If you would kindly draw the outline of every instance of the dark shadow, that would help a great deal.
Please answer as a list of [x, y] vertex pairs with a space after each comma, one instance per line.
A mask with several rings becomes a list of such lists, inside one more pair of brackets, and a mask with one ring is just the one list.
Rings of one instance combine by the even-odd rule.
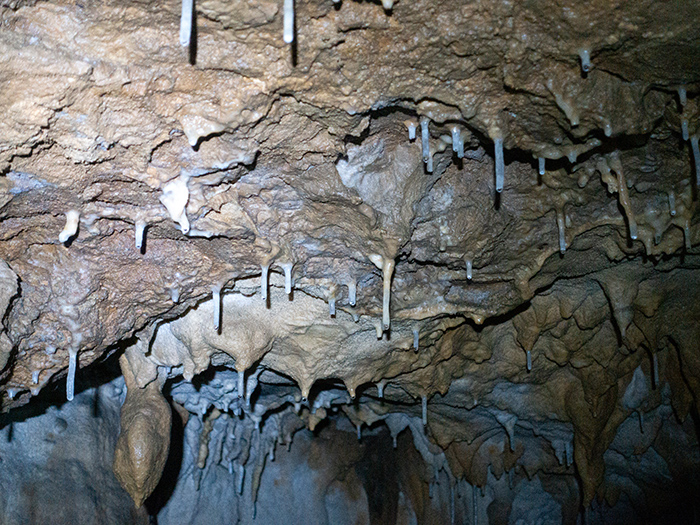
[[146, 226], [143, 231], [142, 238], [142, 242], [140, 252], [142, 256], [146, 253], [148, 238], [148, 226]]
[[196, 5], [196, 0], [193, 0], [192, 27], [189, 50], [189, 54], [188, 58], [191, 65], [196, 65], [197, 52], [198, 30], [197, 26]]
[[374, 433], [366, 432], [363, 438], [363, 456], [355, 466], [355, 470], [363, 485], [367, 496], [370, 518], [370, 523], [396, 523], [399, 497], [399, 470], [396, 464], [397, 453], [393, 448], [392, 439], [388, 429], [383, 423], [369, 427], [375, 429]]

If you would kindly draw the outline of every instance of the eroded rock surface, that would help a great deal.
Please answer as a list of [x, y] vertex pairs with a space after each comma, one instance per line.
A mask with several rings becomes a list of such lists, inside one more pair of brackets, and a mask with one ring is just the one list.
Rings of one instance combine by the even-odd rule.
[[[189, 48], [179, 44], [180, 3], [18, 1], [0, 1], [0, 351], [2, 406], [9, 418], [43, 390], [65, 383], [68, 396], [113, 354], [122, 354], [128, 390], [114, 470], [139, 507], [155, 490], [149, 512], [169, 524], [184, 520], [181, 508], [156, 487], [164, 468], [176, 501], [187, 501], [190, 524], [216, 516], [215, 506], [231, 506], [244, 523], [274, 491], [276, 472], [265, 459], [276, 442], [299, 434], [303, 451], [326, 434], [341, 444], [352, 426], [378, 442], [393, 435], [404, 454], [414, 454], [426, 472], [403, 467], [382, 507], [362, 474], [362, 449], [329, 460], [314, 481], [317, 512], [385, 523], [469, 522], [519, 523], [619, 519], [635, 515], [666, 516], [672, 506], [680, 523], [694, 510], [682, 497], [699, 487], [700, 456], [694, 423], [700, 398], [700, 259], [698, 252], [700, 6], [695, 2], [524, 2], [476, 1], [296, 2], [292, 45], [283, 41], [283, 2], [206, 0], [196, 4]], [[185, 451], [180, 471], [167, 460], [172, 427], [170, 400], [183, 415]], [[297, 450], [284, 461], [304, 463]], [[243, 468], [252, 482], [236, 484]]]

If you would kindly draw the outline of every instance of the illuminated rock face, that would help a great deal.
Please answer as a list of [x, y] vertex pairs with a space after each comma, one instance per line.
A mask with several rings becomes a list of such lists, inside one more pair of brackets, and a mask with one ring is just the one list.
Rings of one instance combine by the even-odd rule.
[[[2, 411], [0, 523], [63, 523], [142, 522], [157, 514], [159, 524], [249, 522], [255, 517], [265, 523], [556, 523], [655, 520], [691, 523], [700, 482], [700, 452], [695, 422], [700, 398], [700, 232], [698, 216], [700, 109], [700, 5], [695, 1], [667, 2], [408, 2], [205, 0], [195, 3], [1, 1], [0, 6], [0, 369]], [[60, 470], [71, 483], [43, 484]], [[85, 512], [58, 513], [62, 501]]]

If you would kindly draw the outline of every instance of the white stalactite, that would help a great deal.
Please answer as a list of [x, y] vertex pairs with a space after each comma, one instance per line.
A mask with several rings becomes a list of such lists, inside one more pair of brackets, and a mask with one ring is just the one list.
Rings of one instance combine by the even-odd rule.
[[424, 427], [427, 426], [427, 396], [423, 395], [421, 400], [422, 408], [422, 422]]
[[539, 157], [538, 159], [538, 163], [539, 175], [544, 177], [545, 173], [545, 158], [543, 157]]
[[557, 210], [557, 223], [559, 235], [559, 250], [561, 254], [565, 253], [567, 247], [565, 231], [565, 217], [563, 209], [561, 210]]
[[608, 122], [607, 121], [604, 125], [604, 133], [606, 137], [611, 137], [612, 135], [612, 125]]
[[391, 281], [395, 265], [395, 261], [392, 259], [385, 259], [383, 267], [383, 327], [385, 331], [390, 329], [390, 312], [391, 290]]
[[290, 44], [294, 41], [294, 0], [284, 0], [284, 5], [283, 38], [285, 43]]
[[526, 362], [527, 370], [529, 373], [532, 369], [532, 359], [531, 352], [532, 351], [528, 350], [526, 352]]
[[356, 281], [352, 280], [348, 283], [348, 301], [350, 305], [354, 307], [356, 305], [357, 289], [357, 285]]
[[336, 315], [336, 299], [335, 297], [331, 297], [330, 299], [329, 297], [329, 313], [330, 317], [335, 317]]
[[180, 33], [179, 37], [180, 43], [183, 47], [189, 47], [191, 38], [194, 12], [193, 6], [194, 8], [193, 0], [182, 0], [181, 14], [180, 29]]
[[212, 289], [213, 313], [215, 330], [218, 332], [221, 326], [221, 286], [213, 286]]
[[418, 351], [419, 347], [420, 333], [418, 328], [414, 328], [413, 331], [413, 345], [414, 351]]
[[467, 279], [471, 281], [473, 277], [473, 264], [472, 259], [466, 259], [466, 263]]
[[417, 125], [414, 121], [408, 121], [406, 124], [408, 130], [409, 140], [410, 141], [412, 142], [416, 139], [416, 135]]
[[71, 210], [65, 213], [66, 223], [64, 228], [59, 235], [59, 242], [65, 243], [75, 236], [77, 232], [79, 224], [80, 212], [76, 210]]
[[72, 401], [74, 398], [75, 382], [75, 378], [77, 367], [77, 349], [70, 348], [69, 353], [69, 364], [67, 377], [66, 382], [66, 397], [68, 401]]
[[246, 398], [245, 397], [245, 372], [246, 371], [242, 370], [238, 372], [238, 379], [237, 377], [238, 382], [237, 389], [238, 397], [242, 399]]
[[147, 226], [147, 222], [139, 220], [135, 224], [135, 245], [136, 249], [140, 251], [143, 246], [144, 234]]
[[386, 258], [378, 254], [373, 254], [369, 256], [370, 261], [383, 271], [383, 314], [382, 318], [383, 324], [383, 329], [386, 331], [390, 329], [390, 312], [391, 290], [391, 281], [395, 265], [395, 261], [390, 258]]
[[432, 153], [429, 149], [428, 161], [427, 159], [426, 167], [426, 171], [429, 173], [433, 173], [434, 170], [434, 166]]
[[681, 107], [685, 107], [687, 103], [687, 90], [683, 87], [679, 87], [678, 90], [679, 100]]
[[503, 142], [503, 138], [497, 136], [494, 140], [495, 166], [496, 192], [501, 193], [503, 189], [504, 185], [504, 165]]
[[293, 263], [289, 262], [287, 263], [283, 263], [280, 265], [283, 269], [285, 276], [285, 293], [290, 296], [292, 292], [292, 277]]
[[163, 194], [159, 198], [161, 202], [167, 210], [173, 221], [177, 222], [183, 234], [187, 234], [190, 230], [190, 225], [186, 213], [186, 207], [189, 200], [189, 190], [187, 184], [188, 178], [181, 175], [180, 177], [167, 183], [162, 189]]
[[668, 196], [669, 212], [671, 216], [675, 216], [677, 212], [676, 211], [675, 193], [671, 190], [668, 194]]
[[682, 118], [684, 119], [681, 119], [681, 124], [682, 138], [685, 142], [689, 140], [689, 126], [688, 121], [686, 118]]
[[464, 158], [464, 145], [460, 129], [457, 125], [451, 128], [453, 152], [454, 151], [460, 159]]
[[266, 304], [268, 297], [268, 282], [269, 268], [269, 264], [264, 264], [266, 265], [261, 265], [261, 297]]
[[590, 55], [590, 50], [586, 49], [579, 50], [579, 55], [581, 63], [581, 69], [584, 74], [589, 72], [591, 68]]
[[423, 117], [420, 119], [421, 131], [421, 136], [422, 152], [423, 162], [427, 164], [431, 156], [430, 152], [429, 137], [430, 139], [429, 128], [429, 120], [427, 117]]

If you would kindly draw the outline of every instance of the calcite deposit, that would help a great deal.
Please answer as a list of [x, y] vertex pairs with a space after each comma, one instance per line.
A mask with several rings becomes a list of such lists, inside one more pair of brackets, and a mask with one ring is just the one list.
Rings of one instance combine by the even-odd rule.
[[[211, 0], [173, 2], [0, 0], [0, 435], [0, 522], [5, 523], [312, 523], [694, 523], [698, 516], [700, 367], [700, 96], [700, 4], [695, 1], [480, 0], [441, 1]], [[47, 483], [62, 473], [70, 482]]]

